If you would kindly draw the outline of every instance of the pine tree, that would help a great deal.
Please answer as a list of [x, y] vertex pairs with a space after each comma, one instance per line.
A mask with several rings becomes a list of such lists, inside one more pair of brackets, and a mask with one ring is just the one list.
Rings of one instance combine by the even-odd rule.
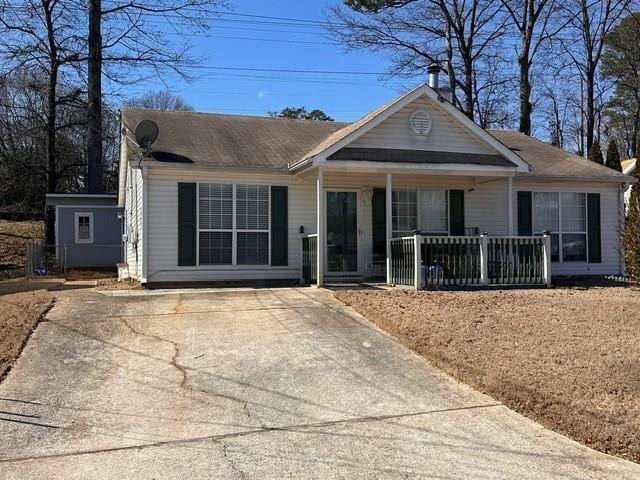
[[606, 166], [617, 171], [622, 172], [622, 167], [620, 159], [620, 154], [615, 140], [611, 139], [609, 142], [607, 150]]
[[589, 149], [588, 154], [588, 160], [601, 164], [603, 164], [603, 157], [601, 149], [598, 141], [594, 140]]
[[[624, 256], [627, 275], [636, 280], [640, 280], [640, 187], [637, 182], [632, 187], [629, 203], [626, 214], [625, 229], [623, 233]], [[640, 172], [636, 168], [635, 177], [640, 180]]]

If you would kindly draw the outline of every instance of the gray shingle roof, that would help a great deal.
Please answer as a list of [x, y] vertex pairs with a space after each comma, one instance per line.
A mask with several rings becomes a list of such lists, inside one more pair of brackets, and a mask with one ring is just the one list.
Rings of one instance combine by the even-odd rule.
[[[139, 120], [150, 119], [159, 125], [159, 136], [152, 148], [157, 159], [161, 161], [191, 163], [196, 165], [281, 170], [286, 170], [288, 165], [307, 157], [314, 152], [355, 130], [363, 122], [349, 123], [299, 120], [265, 117], [152, 110], [125, 107], [122, 111], [122, 121], [129, 131], [127, 135], [130, 151], [136, 151], [132, 133]], [[518, 176], [598, 179], [620, 181], [632, 180], [628, 176], [517, 132], [504, 130], [490, 130], [488, 132], [532, 166], [532, 171]], [[375, 117], [379, 110], [364, 118]]]
[[518, 176], [568, 177], [573, 178], [578, 177], [588, 179], [608, 179], [624, 181], [630, 178], [617, 171], [590, 161], [584, 158], [551, 145], [534, 138], [515, 131], [505, 130], [487, 130], [493, 136], [517, 154], [533, 167], [531, 172], [518, 174]]
[[[127, 129], [133, 132], [138, 122], [144, 119], [150, 119], [159, 125], [159, 135], [152, 148], [160, 160], [172, 161], [180, 161], [208, 166], [217, 166], [272, 169], [286, 170], [288, 163], [292, 163], [302, 158], [311, 148], [336, 131], [346, 127], [348, 123], [288, 119], [265, 117], [138, 109], [126, 107], [122, 111], [122, 120]], [[135, 148], [135, 143], [130, 140], [129, 145]], [[132, 133], [127, 137], [133, 139]]]

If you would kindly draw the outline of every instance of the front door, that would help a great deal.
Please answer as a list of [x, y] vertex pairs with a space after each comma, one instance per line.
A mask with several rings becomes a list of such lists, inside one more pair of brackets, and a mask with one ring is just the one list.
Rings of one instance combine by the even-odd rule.
[[358, 191], [326, 191], [326, 271], [328, 275], [335, 274], [359, 274], [358, 237]]

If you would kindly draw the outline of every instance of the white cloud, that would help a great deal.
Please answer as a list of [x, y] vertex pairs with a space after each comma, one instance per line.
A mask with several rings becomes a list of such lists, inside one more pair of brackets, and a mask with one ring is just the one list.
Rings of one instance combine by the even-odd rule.
[[257, 96], [260, 99], [262, 99], [271, 95], [271, 93], [267, 91], [258, 91]]

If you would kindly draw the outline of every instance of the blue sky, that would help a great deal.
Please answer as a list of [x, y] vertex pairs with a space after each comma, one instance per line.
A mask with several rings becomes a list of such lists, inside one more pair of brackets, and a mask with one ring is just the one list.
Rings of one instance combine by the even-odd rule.
[[[219, 67], [365, 72], [383, 72], [389, 64], [383, 54], [366, 51], [347, 52], [327, 36], [321, 24], [309, 22], [296, 23], [246, 16], [259, 15], [301, 19], [324, 22], [326, 8], [340, 0], [273, 0], [236, 0], [229, 14], [209, 21], [211, 28], [206, 36], [192, 36], [193, 54], [205, 57], [202, 68], [197, 69], [199, 79], [189, 82], [173, 78], [166, 81], [172, 91], [180, 95], [198, 111], [259, 115], [288, 106], [303, 106], [309, 109], [320, 108], [337, 120], [353, 121], [411, 86], [412, 82], [396, 80], [385, 81], [378, 75], [322, 74], [215, 70], [209, 67]], [[136, 86], [132, 93], [165, 88], [158, 78]]]

